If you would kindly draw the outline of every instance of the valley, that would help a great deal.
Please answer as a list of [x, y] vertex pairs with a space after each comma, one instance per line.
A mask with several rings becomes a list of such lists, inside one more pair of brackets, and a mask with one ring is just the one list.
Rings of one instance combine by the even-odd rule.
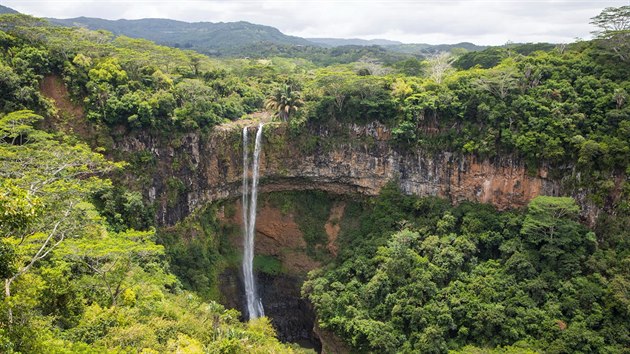
[[0, 8], [0, 273], [5, 287], [0, 304], [0, 353], [33, 353], [626, 353], [630, 343], [630, 144], [630, 72], [627, 55], [630, 27], [610, 27], [630, 23], [629, 6], [607, 8], [590, 20], [599, 31], [593, 39], [564, 44], [530, 43], [489, 46], [468, 43], [433, 45], [403, 43], [399, 41], [287, 36], [275, 28], [243, 22], [187, 22], [164, 19], [108, 20], [84, 17], [49, 21]]

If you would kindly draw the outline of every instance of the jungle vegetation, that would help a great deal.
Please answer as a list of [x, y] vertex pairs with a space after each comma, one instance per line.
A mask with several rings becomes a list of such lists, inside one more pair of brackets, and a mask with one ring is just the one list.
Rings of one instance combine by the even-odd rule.
[[[314, 305], [322, 328], [330, 330], [359, 352], [627, 352], [630, 347], [630, 138], [630, 7], [608, 8], [592, 21], [600, 29], [594, 40], [552, 46], [535, 44], [488, 48], [482, 51], [435, 53], [424, 58], [382, 52], [381, 47], [345, 47], [322, 52], [294, 46], [285, 54], [263, 58], [221, 59], [106, 32], [55, 26], [44, 20], [18, 14], [0, 14], [0, 274], [5, 283], [0, 310], [0, 352], [80, 352], [286, 352], [302, 350], [278, 342], [267, 318], [242, 324], [235, 310], [226, 310], [200, 289], [194, 289], [176, 252], [157, 238], [153, 210], [141, 193], [114, 176], [130, 173], [127, 162], [108, 159], [116, 153], [104, 141], [54, 126], [72, 126], [79, 117], [101, 135], [145, 131], [164, 136], [189, 131], [207, 132], [220, 125], [269, 108], [299, 136], [331, 123], [364, 124], [377, 121], [389, 128], [396, 148], [469, 154], [488, 159], [508, 155], [521, 160], [533, 170], [543, 165], [557, 175], [567, 174], [566, 187], [585, 195], [585, 200], [602, 211], [592, 225], [585, 225], [575, 199], [537, 197], [524, 209], [500, 212], [488, 206], [465, 203], [455, 207], [440, 199], [403, 196], [393, 184], [374, 200], [355, 202], [349, 212], [359, 221], [340, 235], [340, 254], [332, 263], [310, 275], [302, 290]], [[61, 78], [84, 116], [70, 117], [41, 92], [42, 82], [49, 77]], [[202, 257], [216, 257], [216, 248]]]

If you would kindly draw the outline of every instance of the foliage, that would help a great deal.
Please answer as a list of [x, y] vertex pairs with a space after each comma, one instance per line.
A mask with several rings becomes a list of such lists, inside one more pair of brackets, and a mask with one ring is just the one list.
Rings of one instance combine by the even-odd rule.
[[[33, 125], [43, 118], [30, 111], [16, 111], [0, 117], [0, 179], [0, 184], [8, 187], [8, 194], [2, 197], [3, 222], [0, 234], [4, 237], [3, 244], [10, 245], [15, 256], [11, 261], [13, 271], [5, 275], [5, 299], [7, 303], [8, 319], [9, 323], [13, 322], [12, 290], [15, 281], [19, 281], [39, 262], [47, 258], [64, 240], [78, 237], [95, 219], [93, 206], [84, 201], [97, 189], [106, 186], [108, 181], [95, 177], [120, 166], [106, 161], [103, 156], [92, 152], [86, 145], [74, 142], [54, 140], [52, 136], [34, 128]], [[6, 200], [10, 196], [13, 200]]]
[[[608, 8], [592, 22], [601, 29], [595, 40], [555, 46], [541, 43], [495, 47], [479, 52], [439, 54], [442, 50], [430, 49], [426, 61], [416, 54], [424, 46], [398, 46], [399, 54], [377, 46], [346, 46], [331, 48], [262, 43], [238, 52], [249, 59], [215, 60], [195, 52], [164, 47], [148, 41], [79, 28], [57, 27], [28, 15], [0, 15], [0, 274], [6, 283], [0, 311], [0, 352], [162, 352], [185, 351], [198, 352], [291, 351], [277, 342], [266, 318], [243, 325], [236, 313], [183, 290], [193, 290], [204, 299], [218, 299], [218, 275], [234, 252], [225, 239], [236, 231], [218, 223], [215, 204], [174, 227], [153, 231], [153, 209], [140, 193], [112, 183], [103, 176], [126, 165], [109, 161], [72, 137], [44, 131], [57, 109], [39, 90], [45, 76], [60, 76], [92, 124], [115, 134], [162, 134], [178, 142], [177, 137], [241, 118], [269, 106], [287, 122], [301, 150], [315, 153], [348, 136], [339, 126], [355, 127], [379, 121], [390, 131], [395, 149], [475, 155], [480, 158], [508, 157], [523, 161], [532, 172], [541, 165], [555, 178], [563, 174], [563, 189], [581, 197], [580, 203], [602, 211], [593, 231], [580, 224], [578, 205], [570, 198], [537, 197], [522, 211], [500, 213], [487, 206], [463, 203], [455, 207], [440, 199], [407, 197], [390, 185], [377, 198], [348, 201], [335, 261], [326, 251], [325, 225], [334, 198], [315, 192], [286, 193], [268, 197], [286, 211], [295, 211], [309, 252], [328, 266], [311, 274], [303, 289], [315, 307], [322, 327], [340, 335], [358, 352], [625, 352], [630, 345], [629, 249], [630, 173], [630, 67], [624, 64], [628, 51], [627, 8]], [[174, 207], [188, 188], [179, 177], [163, 176], [169, 204]], [[135, 155], [132, 162], [156, 172], [161, 164], [148, 149]], [[282, 271], [276, 259], [258, 257], [257, 268], [272, 274]]]
[[611, 294], [618, 293], [611, 280], [588, 265], [597, 258], [594, 234], [575, 221], [578, 209], [571, 198], [538, 197], [531, 202], [526, 213], [499, 213], [489, 207], [471, 204], [451, 207], [430, 199], [417, 199], [401, 196], [390, 186], [363, 215], [366, 222], [357, 236], [341, 235], [343, 253], [337, 261], [323, 270], [312, 272], [302, 291], [314, 304], [322, 327], [333, 331], [359, 352], [445, 352], [451, 350], [466, 352], [487, 352], [483, 348], [519, 352], [589, 352], [601, 350], [622, 351], [629, 343], [626, 311], [618, 312]]
[[223, 66], [199, 54], [159, 46], [145, 40], [122, 37], [115, 38], [109, 33], [103, 31], [95, 32], [80, 28], [67, 28], [52, 26], [44, 22], [33, 25], [35, 19], [22, 15], [3, 15], [0, 25], [6, 32], [3, 45], [7, 51], [0, 54], [0, 85], [3, 89], [0, 99], [0, 108], [5, 111], [36, 107], [39, 113], [48, 107], [39, 92], [38, 83], [44, 75], [62, 74], [76, 101], [85, 103], [88, 119], [110, 126], [122, 125], [134, 129], [140, 128], [185, 129], [207, 128], [227, 120], [233, 120], [262, 107], [262, 93], [246, 79], [229, 74]]
[[295, 89], [291, 84], [285, 84], [275, 90], [271, 96], [269, 96], [265, 102], [265, 108], [273, 112], [283, 121], [288, 121], [290, 117], [298, 111], [298, 110], [304, 103], [301, 98], [301, 93]]
[[111, 186], [95, 193], [93, 202], [101, 215], [107, 219], [107, 222], [113, 231], [120, 232], [130, 229], [141, 230], [147, 230], [154, 225], [153, 217], [154, 213], [151, 207], [147, 205], [140, 193], [127, 190], [124, 186]]
[[630, 62], [630, 57], [629, 53], [630, 49], [630, 5], [626, 6], [622, 6], [617, 8], [611, 7], [604, 9], [599, 15], [592, 18], [591, 23], [599, 28], [599, 31], [594, 32], [598, 39], [596, 43], [605, 51], [606, 51], [617, 59], [623, 62]]
[[[143, 231], [127, 230], [116, 233], [90, 202], [95, 193], [110, 190], [110, 182], [102, 178], [102, 174], [124, 166], [106, 160], [83, 144], [65, 136], [54, 136], [38, 129], [33, 125], [43, 118], [30, 111], [18, 111], [0, 116], [0, 211], [0, 273], [4, 280], [5, 289], [0, 306], [0, 345], [5, 353], [32, 352], [217, 352], [294, 352], [289, 348], [279, 343], [268, 320], [264, 318], [245, 324], [238, 321], [239, 313], [233, 310], [226, 310], [215, 302], [204, 303], [191, 293], [182, 291], [179, 281], [169, 270], [163, 246], [155, 244], [154, 230]], [[120, 218], [118, 228], [135, 221], [130, 209], [136, 206], [137, 196], [125, 196], [128, 218]], [[107, 213], [116, 210], [115, 206], [103, 208]]]
[[282, 272], [282, 265], [280, 260], [275, 257], [271, 256], [261, 255], [255, 255], [253, 263], [253, 266], [256, 271], [264, 273], [271, 275], [277, 275]]
[[237, 231], [220, 224], [217, 219], [217, 205], [210, 205], [171, 229], [161, 229], [158, 233], [158, 242], [164, 246], [172, 272], [176, 275], [184, 288], [194, 291], [204, 299], [219, 300], [219, 295], [218, 285], [219, 275], [225, 266], [224, 261], [234, 256], [228, 248], [227, 237]]

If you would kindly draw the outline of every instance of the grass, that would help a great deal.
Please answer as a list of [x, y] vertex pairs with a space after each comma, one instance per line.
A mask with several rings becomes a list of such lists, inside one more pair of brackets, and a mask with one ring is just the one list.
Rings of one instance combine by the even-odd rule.
[[253, 263], [254, 270], [260, 272], [265, 273], [271, 275], [276, 275], [282, 273], [283, 270], [281, 261], [275, 257], [266, 255], [255, 255]]

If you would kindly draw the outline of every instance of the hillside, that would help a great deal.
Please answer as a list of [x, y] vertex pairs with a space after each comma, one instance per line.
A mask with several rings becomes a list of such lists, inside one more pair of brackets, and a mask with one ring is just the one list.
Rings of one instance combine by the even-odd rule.
[[442, 44], [434, 45], [421, 43], [405, 44], [401, 44], [388, 46], [388, 50], [396, 52], [412, 54], [432, 53], [443, 52], [449, 52], [454, 49], [464, 49], [467, 51], [479, 51], [487, 48], [487, 46], [481, 46], [466, 42], [454, 44]]
[[116, 20], [107, 20], [95, 18], [80, 17], [68, 19], [48, 19], [54, 23], [67, 26], [81, 26], [94, 30], [103, 29], [118, 35], [123, 35], [135, 38], [144, 38], [160, 44], [178, 48], [191, 49], [205, 54], [216, 55], [222, 55], [238, 53], [239, 49], [260, 43], [268, 43], [297, 46], [313, 45], [313, 43], [302, 38], [285, 35], [274, 27], [252, 24], [244, 21], [223, 23], [199, 22], [193, 23], [164, 19]]
[[[65, 26], [78, 26], [96, 30], [103, 29], [118, 35], [150, 40], [160, 44], [177, 48], [190, 49], [213, 56], [261, 57], [272, 56], [300, 57], [317, 56], [335, 57], [341, 52], [358, 47], [382, 47], [382, 53], [374, 55], [374, 49], [365, 49], [365, 51], [372, 51], [371, 56], [383, 61], [392, 61], [385, 57], [405, 55], [418, 56], [460, 48], [470, 51], [477, 51], [486, 48], [469, 43], [435, 45], [425, 44], [404, 44], [400, 42], [383, 39], [368, 40], [335, 38], [311, 38], [307, 39], [284, 34], [274, 27], [259, 25], [246, 22], [233, 22], [221, 23], [199, 22], [191, 23], [166, 19], [108, 20], [96, 18], [80, 17], [68, 19], [47, 19], [53, 23]], [[337, 60], [321, 60], [328, 64]]]
[[15, 10], [11, 9], [11, 8], [0, 5], [0, 14], [16, 14], [19, 13]]
[[320, 44], [333, 47], [350, 45], [369, 46], [376, 45], [383, 46], [398, 45], [403, 44], [402, 42], [389, 40], [385, 39], [376, 39], [368, 40], [360, 39], [352, 38], [354, 39], [334, 38], [307, 38], [309, 41]]
[[[375, 39], [371, 40], [338, 38], [303, 38], [284, 34], [275, 27], [253, 24], [245, 21], [220, 23], [202, 22], [188, 22], [166, 19], [110, 20], [86, 17], [78, 17], [66, 19], [48, 18], [54, 24], [73, 27], [77, 26], [95, 30], [105, 30], [117, 35], [146, 39], [164, 45], [177, 48], [189, 49], [212, 56], [235, 57], [259, 57], [277, 56], [315, 59], [314, 61], [326, 65], [337, 62], [348, 63], [347, 59], [335, 58], [349, 51], [363, 51], [366, 57], [385, 62], [392, 62], [392, 56], [396, 60], [412, 57], [420, 57], [439, 52], [448, 52], [454, 49], [463, 49], [467, 51], [479, 51], [488, 47], [465, 42], [454, 44], [433, 44], [416, 43], [408, 44], [386, 39]], [[17, 14], [15, 10], [0, 5], [0, 13]], [[374, 47], [371, 49], [352, 49], [357, 47]], [[360, 57], [353, 55], [351, 61], [356, 60]], [[378, 51], [376, 47], [383, 47]]]

